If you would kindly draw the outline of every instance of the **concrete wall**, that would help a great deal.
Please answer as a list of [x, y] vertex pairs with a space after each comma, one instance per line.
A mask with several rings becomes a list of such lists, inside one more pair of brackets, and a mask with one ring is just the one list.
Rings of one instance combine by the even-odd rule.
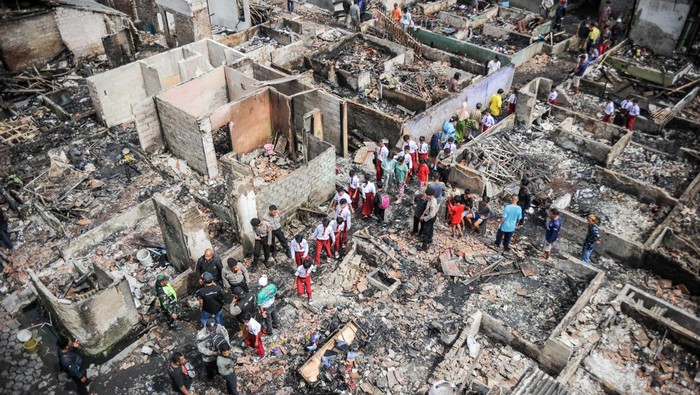
[[219, 25], [231, 30], [238, 31], [246, 29], [250, 27], [250, 14], [248, 0], [242, 0], [243, 12], [243, 18], [239, 19], [239, 9], [237, 1], [215, 0], [208, 0], [209, 11], [211, 16], [211, 23], [214, 25]]
[[488, 102], [491, 96], [496, 93], [499, 88], [507, 92], [510, 88], [513, 78], [515, 68], [511, 66], [502, 68], [490, 75], [476, 77], [471, 85], [465, 89], [433, 106], [424, 112], [414, 117], [406, 123], [405, 128], [411, 135], [417, 139], [421, 136], [425, 136], [428, 139], [436, 131], [441, 129], [444, 122], [452, 116], [461, 107], [462, 103], [466, 101], [469, 109], [473, 109], [477, 103], [481, 102], [484, 108], [488, 107]]
[[440, 49], [452, 53], [474, 59], [484, 64], [484, 74], [486, 63], [492, 59], [497, 55], [501, 58], [501, 62], [504, 66], [511, 63], [510, 56], [493, 51], [467, 42], [461, 41], [426, 30], [419, 28], [411, 31], [411, 35], [418, 41], [430, 47]]
[[132, 104], [132, 112], [134, 116], [138, 136], [141, 148], [146, 152], [151, 153], [164, 148], [165, 144], [163, 137], [160, 121], [158, 115], [157, 106], [153, 97], [149, 97]]
[[239, 100], [228, 104], [216, 110], [210, 117], [211, 126], [213, 130], [230, 123], [231, 128], [230, 133], [233, 151], [240, 154], [246, 154], [260, 147], [264, 144], [272, 140], [273, 132], [271, 118], [270, 89], [264, 89]]
[[392, 146], [398, 143], [401, 137], [403, 122], [392, 116], [376, 110], [370, 107], [362, 105], [353, 101], [347, 101], [348, 113], [348, 130], [356, 130], [361, 134], [376, 142], [382, 139], [387, 139], [389, 142], [388, 146]]
[[[165, 36], [168, 46], [175, 47], [211, 37], [211, 25], [209, 8], [206, 0], [193, 0], [189, 1], [181, 0], [155, 0], [156, 5], [153, 10], [148, 9], [149, 12], [153, 12], [161, 15], [164, 27], [160, 32]], [[171, 30], [168, 26], [166, 14], [169, 12], [174, 20], [174, 30]], [[149, 15], [148, 19], [157, 20], [156, 15]], [[155, 23], [156, 30], [158, 28], [157, 22]]]
[[41, 67], [60, 53], [65, 47], [63, 43], [52, 11], [26, 17], [20, 19], [0, 21], [0, 55], [6, 68], [12, 71], [26, 69], [34, 66]]
[[638, 0], [632, 21], [630, 33], [630, 37], [636, 44], [650, 48], [658, 54], [670, 55], [673, 53], [680, 35], [681, 34], [693, 2], [692, 0]]
[[[79, 339], [81, 344], [81, 351], [87, 356], [98, 356], [105, 351], [109, 352], [112, 347], [136, 331], [140, 324], [140, 317], [135, 305], [128, 283], [125, 278], [116, 279], [105, 288], [79, 301], [59, 300], [43, 283], [32, 270], [27, 270], [30, 278], [44, 307], [48, 309], [71, 338]], [[110, 276], [101, 269], [95, 265], [94, 272], [101, 271], [100, 275], [104, 277]]]
[[[228, 103], [228, 91], [223, 67], [219, 67], [193, 80], [183, 83], [160, 94], [157, 97], [162, 100], [166, 101], [193, 116], [198, 118], [206, 116], [214, 109]], [[161, 119], [163, 122], [163, 117], [161, 114]]]
[[101, 38], [108, 34], [105, 24], [105, 18], [110, 18], [103, 14], [88, 12], [66, 7], [58, 7], [55, 11], [56, 22], [63, 41], [70, 51], [79, 57], [83, 57], [97, 55], [104, 53], [104, 50]]
[[331, 94], [318, 90], [313, 90], [308, 92], [303, 93], [292, 96], [293, 124], [296, 130], [303, 130], [303, 119], [304, 115], [316, 108], [320, 110], [322, 114], [323, 136], [323, 140], [333, 145], [338, 153], [342, 153], [343, 142], [342, 107], [344, 101]]
[[89, 77], [87, 81], [89, 92], [99, 120], [108, 126], [113, 126], [121, 123], [130, 121], [133, 117], [130, 105], [131, 102], [141, 100], [147, 97], [147, 93], [142, 74], [140, 63], [132, 63], [122, 67]]

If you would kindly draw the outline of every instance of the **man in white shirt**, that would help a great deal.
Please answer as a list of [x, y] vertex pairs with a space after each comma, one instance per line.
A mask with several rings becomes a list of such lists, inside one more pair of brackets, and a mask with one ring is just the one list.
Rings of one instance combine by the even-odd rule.
[[303, 236], [302, 234], [297, 234], [294, 238], [291, 243], [291, 257], [295, 262], [297, 266], [303, 265], [301, 264], [308, 259], [309, 247], [307, 240]]
[[543, 16], [548, 16], [553, 6], [554, 2], [553, 0], [542, 0], [540, 6], [541, 11]]
[[490, 109], [486, 109], [481, 121], [482, 125], [482, 132], [486, 132], [485, 131], [496, 123], [495, 120], [491, 114], [491, 113]]
[[[411, 157], [411, 162], [413, 165], [413, 172], [416, 173], [419, 161], [418, 155], [419, 145], [415, 142], [416, 141], [409, 136], [411, 135], [406, 134], [403, 137], [404, 152], [407, 146], [408, 148], [408, 152]], [[427, 150], [426, 153], [427, 155]]]
[[498, 56], [495, 56], [492, 60], [488, 62], [487, 68], [488, 70], [487, 75], [491, 74], [501, 68], [501, 63]]
[[604, 115], [602, 119], [602, 121], [607, 123], [611, 123], [612, 117], [615, 111], [615, 105], [612, 99], [610, 99], [606, 105], [604, 111]]
[[376, 178], [377, 182], [382, 182], [382, 163], [386, 161], [388, 157], [389, 153], [388, 149], [385, 145], [384, 139], [378, 142], [378, 146], [375, 152], [375, 156], [376, 162], [375, 166], [376, 170]]

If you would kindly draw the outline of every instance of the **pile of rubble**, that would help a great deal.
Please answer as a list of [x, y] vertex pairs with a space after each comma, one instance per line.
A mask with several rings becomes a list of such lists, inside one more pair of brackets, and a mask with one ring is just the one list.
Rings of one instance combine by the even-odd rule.
[[390, 59], [392, 55], [380, 47], [373, 45], [363, 40], [355, 40], [351, 44], [344, 47], [333, 56], [336, 61], [336, 67], [343, 70], [354, 73], [358, 73], [368, 71], [372, 73], [374, 77], [378, 77], [380, 73], [384, 71], [384, 62]]
[[616, 158], [613, 163], [612, 169], [627, 175], [633, 178], [655, 185], [666, 190], [673, 196], [680, 196], [698, 172], [697, 165], [685, 159], [679, 159], [671, 157], [636, 144], [628, 144], [621, 155]]
[[672, 73], [677, 72], [687, 65], [686, 61], [678, 57], [672, 57], [656, 55], [650, 49], [634, 44], [628, 44], [620, 50], [614, 55], [628, 61], [632, 61], [644, 66]]
[[413, 64], [407, 65], [400, 64], [395, 66], [392, 71], [382, 73], [379, 78], [382, 84], [388, 88], [400, 90], [418, 97], [430, 100], [435, 97], [439, 97], [438, 90], [447, 90], [449, 81], [451, 77], [446, 75], [443, 68], [440, 73], [430, 62], [424, 61], [419, 61]]
[[260, 32], [249, 40], [233, 48], [239, 51], [245, 53], [253, 51], [267, 45], [272, 45], [276, 48], [282, 47], [283, 45], [273, 38], [268, 36], [264, 32]]
[[266, 183], [271, 183], [286, 176], [299, 167], [299, 163], [292, 160], [286, 155], [279, 155], [275, 153], [265, 153], [265, 151], [259, 149], [250, 154], [246, 155], [241, 161], [250, 165], [256, 180]]
[[680, 129], [667, 127], [662, 130], [662, 136], [656, 136], [643, 133], [634, 133], [632, 139], [636, 142], [647, 147], [653, 147], [654, 149], [662, 151], [677, 157], [681, 147], [699, 151], [700, 149], [700, 141], [696, 140], [694, 130], [688, 129]]

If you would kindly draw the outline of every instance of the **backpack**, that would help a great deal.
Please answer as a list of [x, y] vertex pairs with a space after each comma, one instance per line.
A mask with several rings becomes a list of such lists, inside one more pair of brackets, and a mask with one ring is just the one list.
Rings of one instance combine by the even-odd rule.
[[388, 208], [390, 203], [389, 196], [386, 194], [382, 194], [381, 198], [380, 199], [378, 207], [381, 209], [386, 209]]
[[215, 334], [211, 339], [211, 349], [218, 352], [223, 344], [228, 344], [228, 343], [225, 338], [225, 337], [219, 334]]

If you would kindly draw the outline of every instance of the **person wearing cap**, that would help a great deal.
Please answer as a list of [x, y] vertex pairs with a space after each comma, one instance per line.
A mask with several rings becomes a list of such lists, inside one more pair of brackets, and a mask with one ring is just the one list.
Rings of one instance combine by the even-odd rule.
[[254, 319], [252, 315], [248, 313], [244, 313], [243, 318], [245, 325], [246, 325], [247, 335], [245, 339], [245, 344], [254, 349], [255, 349], [259, 359], [257, 360], [264, 358], [265, 352], [264, 346], [262, 338], [261, 324]]
[[611, 42], [611, 46], [617, 45], [616, 44], [618, 39], [622, 37], [622, 33], [624, 29], [622, 22], [623, 22], [621, 18], [617, 18], [616, 23], [612, 26], [611, 30], [611, 34], [610, 38]]
[[265, 325], [265, 329], [263, 329], [263, 333], [267, 335], [273, 335], [273, 328], [278, 328], [279, 324], [279, 317], [276, 310], [275, 299], [277, 288], [274, 283], [268, 282], [268, 278], [265, 274], [259, 278], [258, 283], [260, 289], [257, 294], [257, 302], [259, 311], [263, 319]]
[[204, 326], [197, 334], [197, 349], [202, 357], [204, 368], [208, 379], [213, 379], [216, 373], [218, 350], [224, 344], [230, 345], [229, 334], [224, 326], [217, 323], [214, 317], [210, 317], [206, 322]]
[[309, 304], [312, 304], [311, 274], [313, 270], [311, 262], [307, 260], [300, 266], [298, 266], [294, 274], [295, 276], [295, 281], [297, 288], [297, 294], [300, 296], [307, 295]]
[[235, 372], [236, 361], [234, 359], [232, 354], [230, 345], [225, 343], [219, 347], [216, 363], [218, 372], [224, 379], [226, 383], [227, 391], [228, 395], [238, 395], [237, 386], [237, 378]]
[[285, 252], [285, 255], [289, 255], [290, 251], [289, 245], [287, 240], [284, 234], [281, 223], [278, 209], [276, 205], [270, 205], [269, 209], [267, 214], [263, 215], [263, 220], [270, 224], [271, 231], [273, 236], [272, 241], [270, 245], [271, 254], [276, 254], [275, 243], [276, 238]]
[[214, 282], [214, 278], [212, 274], [206, 271], [203, 276], [204, 286], [197, 291], [196, 295], [199, 301], [199, 305], [201, 312], [201, 323], [203, 328], [211, 316], [215, 318], [216, 322], [223, 325], [223, 309], [224, 301], [222, 288]]
[[273, 240], [273, 236], [270, 224], [266, 221], [257, 218], [254, 218], [249, 221], [253, 228], [255, 236], [253, 265], [255, 265], [259, 262], [261, 254], [264, 254], [264, 260], [263, 262], [266, 267], [269, 267], [269, 260], [271, 253], [271, 245]]
[[245, 325], [242, 318], [244, 313], [249, 313], [254, 316], [258, 311], [256, 299], [256, 293], [252, 292], [246, 292], [240, 287], [236, 287], [232, 289], [233, 296], [229, 311], [231, 314], [237, 321], [239, 325], [239, 332], [236, 334], [246, 336]]
[[308, 242], [301, 233], [295, 236], [291, 243], [291, 253], [290, 257], [294, 260], [297, 266], [301, 265], [305, 260], [309, 259], [308, 255], [309, 253], [309, 246]]
[[489, 108], [493, 117], [497, 119], [501, 115], [503, 100], [502, 96], [505, 90], [502, 89], [498, 89], [497, 93], [494, 94], [490, 99], [489, 104]]
[[204, 253], [198, 260], [196, 264], [195, 271], [197, 277], [201, 280], [202, 276], [206, 271], [212, 274], [216, 283], [220, 285], [223, 285], [222, 273], [223, 269], [222, 261], [218, 255], [215, 255], [212, 249], [208, 247]]
[[181, 314], [181, 310], [177, 300], [177, 293], [170, 283], [167, 276], [163, 274], [159, 274], [156, 279], [155, 288], [156, 295], [158, 299], [161, 310], [168, 323], [170, 329], [178, 331], [183, 329], [175, 322], [180, 319]]
[[444, 122], [442, 130], [443, 132], [441, 136], [440, 144], [443, 146], [450, 137], [454, 139], [456, 131], [456, 125], [459, 119], [455, 114], [450, 119]]
[[523, 178], [521, 182], [518, 194], [518, 204], [521, 208], [522, 212], [522, 217], [518, 224], [523, 225], [525, 217], [532, 203], [532, 198], [533, 194], [529, 187], [529, 179]]
[[233, 257], [229, 257], [227, 260], [227, 268], [224, 269], [224, 283], [225, 287], [232, 289], [236, 287], [241, 287], [245, 292], [249, 292], [248, 281], [249, 283], [249, 276], [248, 272], [246, 268], [243, 264]]
[[500, 59], [498, 55], [496, 55], [492, 60], [488, 62], [487, 67], [487, 75], [491, 74], [500, 69], [501, 68], [501, 64]]
[[72, 341], [66, 337], [60, 336], [57, 340], [59, 366], [77, 386], [77, 393], [81, 395], [89, 395], [89, 389], [90, 381], [87, 377], [87, 370], [80, 355], [76, 350], [81, 345], [76, 341]]

